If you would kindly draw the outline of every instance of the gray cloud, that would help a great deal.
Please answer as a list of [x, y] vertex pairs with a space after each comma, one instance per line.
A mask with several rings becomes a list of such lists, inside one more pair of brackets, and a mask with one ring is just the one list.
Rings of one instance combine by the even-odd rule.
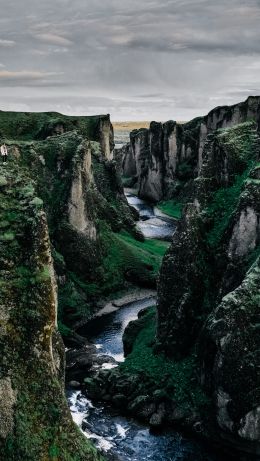
[[12, 40], [0, 39], [0, 47], [11, 47], [15, 45], [15, 42]]
[[63, 45], [67, 46], [72, 44], [72, 41], [71, 41], [64, 37], [57, 35], [53, 33], [45, 33], [41, 34], [38, 34], [33, 37], [43, 42], [54, 45]]
[[216, 105], [236, 102], [259, 90], [260, 48], [260, 2], [256, 0], [232, 0], [228, 2], [211, 0], [115, 0], [46, 0], [42, 2], [14, 0], [8, 3], [4, 0], [0, 0], [1, 12], [0, 25], [1, 29], [0, 44], [1, 53], [0, 88], [0, 109], [49, 110], [58, 110], [69, 113], [111, 113], [113, 119], [165, 119], [172, 118], [184, 120], [206, 112]]

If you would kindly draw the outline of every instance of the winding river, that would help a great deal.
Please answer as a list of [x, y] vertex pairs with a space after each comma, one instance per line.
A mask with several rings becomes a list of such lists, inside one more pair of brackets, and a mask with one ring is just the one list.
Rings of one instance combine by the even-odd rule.
[[137, 210], [139, 214], [139, 220], [137, 223], [137, 227], [143, 234], [146, 238], [161, 239], [170, 241], [172, 237], [173, 233], [175, 229], [174, 220], [160, 211], [159, 209], [151, 204], [149, 204], [135, 195], [133, 189], [125, 189], [125, 195], [129, 204]]
[[[165, 431], [158, 434], [153, 433], [145, 426], [133, 419], [124, 417], [108, 406], [91, 402], [79, 391], [67, 389], [67, 398], [73, 418], [88, 439], [92, 439], [95, 444], [105, 455], [108, 460], [129, 461], [224, 461], [223, 457], [219, 457], [209, 452], [200, 442], [187, 438], [173, 430]], [[86, 325], [81, 327], [78, 331], [97, 347], [97, 355], [105, 354], [112, 359], [106, 363], [101, 363], [95, 367], [109, 368], [114, 367], [124, 360], [122, 339], [123, 331], [130, 321], [136, 319], [140, 310], [155, 303], [155, 297], [151, 297], [128, 303], [116, 311], [96, 317]], [[169, 239], [174, 230], [174, 223], [165, 216], [158, 216], [155, 209], [138, 198], [131, 191], [126, 191], [128, 202], [139, 211], [140, 215], [139, 227], [147, 237]]]

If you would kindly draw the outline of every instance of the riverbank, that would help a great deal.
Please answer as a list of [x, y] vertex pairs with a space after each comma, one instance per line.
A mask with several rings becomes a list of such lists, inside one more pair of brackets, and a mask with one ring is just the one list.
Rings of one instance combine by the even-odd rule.
[[[175, 229], [174, 222], [168, 217], [156, 218], [152, 207], [147, 203], [132, 194], [130, 197], [126, 195], [128, 202], [134, 201], [132, 205], [138, 214], [139, 218], [137, 222], [138, 231], [142, 238], [137, 240], [133, 235], [124, 230], [106, 236], [107, 254], [103, 261], [106, 283], [100, 287], [94, 284], [89, 287], [81, 283], [78, 279], [74, 278], [74, 282], [78, 284], [80, 290], [88, 288], [91, 304], [90, 308], [83, 311], [79, 305], [80, 318], [71, 319], [71, 327], [64, 338], [66, 346], [71, 347], [76, 345], [80, 346], [88, 342], [77, 333], [78, 330], [92, 319], [98, 316], [115, 311], [119, 307], [132, 302], [155, 296], [156, 282], [163, 257], [169, 246], [169, 241]], [[72, 291], [71, 296], [71, 304], [75, 304], [74, 295]], [[104, 295], [106, 290], [112, 294]], [[66, 301], [69, 299], [66, 295]]]
[[[161, 380], [169, 379], [169, 372], [177, 373], [177, 381], [180, 374], [184, 380], [183, 387], [184, 391], [188, 388], [191, 375], [190, 368], [181, 370], [176, 369], [167, 371], [168, 362], [155, 364], [156, 357], [152, 354], [155, 324], [154, 310], [147, 309], [156, 303], [156, 290], [136, 288], [106, 301], [89, 320], [77, 325], [77, 333], [88, 342], [82, 348], [67, 350], [67, 388], [68, 400], [74, 420], [79, 426], [87, 438], [92, 439], [100, 450], [110, 459], [119, 459], [123, 461], [167, 461], [174, 459], [186, 461], [190, 455], [193, 461], [224, 461], [208, 454], [204, 448], [190, 439], [186, 439], [173, 429], [169, 429], [171, 415], [175, 415], [179, 422], [184, 421], [186, 417], [193, 418], [193, 424], [197, 423], [196, 414], [188, 412], [164, 396]], [[140, 218], [138, 224], [141, 228], [145, 225], [150, 231], [149, 236], [157, 236], [165, 238], [165, 227], [169, 233], [169, 239], [174, 229], [173, 220], [166, 216], [156, 216], [153, 207], [131, 194], [126, 197], [130, 203], [138, 211]], [[134, 242], [139, 255], [143, 250], [157, 252], [160, 259], [169, 244], [165, 241], [147, 237], [144, 242]], [[131, 352], [125, 363], [123, 340], [123, 334], [128, 347], [133, 349], [134, 358], [130, 367]], [[133, 244], [131, 235], [121, 233], [119, 237], [127, 244]], [[149, 431], [151, 427], [167, 430], [156, 436]], [[147, 379], [148, 368], [156, 380]], [[132, 346], [136, 340], [141, 341], [139, 349]], [[168, 388], [177, 383], [170, 379]], [[142, 367], [136, 371], [135, 366]], [[147, 334], [147, 329], [153, 333]], [[141, 320], [136, 322], [139, 315]]]
[[[74, 420], [87, 438], [91, 439], [108, 460], [133, 461], [168, 461], [172, 459], [178, 459], [178, 461], [224, 461], [224, 458], [211, 455], [207, 448], [194, 439], [192, 435], [183, 436], [176, 430], [164, 427], [160, 432], [152, 432], [147, 425], [140, 421], [140, 417], [133, 419], [127, 411], [127, 407], [122, 405], [122, 393], [117, 392], [112, 407], [108, 397], [107, 387], [100, 381], [96, 388], [96, 394], [95, 398], [90, 397], [94, 377], [98, 377], [100, 371], [108, 377], [112, 370], [116, 372], [119, 364], [124, 362], [122, 336], [126, 326], [131, 325], [131, 321], [136, 319], [138, 314], [151, 303], [150, 299], [128, 304], [108, 314], [104, 314], [90, 321], [80, 333], [85, 335], [92, 347], [92, 360], [90, 360], [90, 350], [85, 349], [85, 356], [81, 355], [80, 362], [82, 366], [81, 383], [77, 389], [73, 388], [77, 382], [67, 387], [67, 396], [70, 409]], [[142, 378], [138, 379], [133, 375], [129, 390], [134, 388], [138, 393]], [[114, 380], [109, 385], [113, 393]]]
[[[82, 396], [90, 401], [92, 406], [100, 408], [112, 417], [122, 418], [125, 423], [125, 431], [131, 431], [132, 423], [145, 428], [147, 440], [151, 434], [156, 434], [158, 445], [165, 439], [174, 440], [177, 434], [183, 443], [177, 449], [173, 442], [174, 449], [169, 453], [163, 446], [163, 451], [154, 458], [152, 453], [148, 458], [137, 457], [129, 458], [123, 456], [120, 460], [133, 459], [137, 461], [146, 459], [167, 461], [171, 459], [201, 461], [252, 461], [251, 457], [244, 457], [239, 452], [234, 453], [229, 450], [228, 444], [218, 436], [214, 423], [210, 417], [210, 403], [203, 394], [196, 378], [196, 371], [198, 367], [196, 356], [178, 363], [162, 357], [158, 354], [154, 354], [153, 348], [155, 331], [155, 311], [152, 307], [144, 310], [140, 309], [138, 313], [139, 320], [134, 320], [130, 315], [124, 323], [125, 329], [118, 327], [118, 318], [111, 319], [104, 324], [113, 332], [113, 336], [107, 335], [103, 323], [101, 336], [92, 333], [98, 347], [102, 346], [97, 353], [100, 358], [100, 362], [95, 364], [83, 381], [82, 390]], [[132, 349], [125, 357], [117, 355], [113, 349], [112, 344], [119, 345], [118, 331], [120, 335], [121, 348], [123, 330], [124, 350], [132, 335]], [[186, 444], [191, 444], [190, 457], [186, 458]], [[89, 325], [89, 332], [93, 332], [93, 325]], [[103, 340], [107, 341], [107, 347], [103, 348]], [[193, 443], [199, 450], [199, 455], [194, 447]], [[207, 452], [209, 445], [213, 452]], [[120, 314], [120, 308], [115, 314]], [[103, 350], [107, 356], [102, 355]], [[153, 448], [158, 451], [158, 446]], [[87, 426], [89, 427], [89, 416]]]
[[114, 312], [123, 307], [135, 302], [144, 300], [145, 299], [151, 299], [156, 297], [156, 290], [140, 289], [136, 288], [127, 292], [124, 296], [117, 298], [114, 299], [110, 301], [92, 317], [97, 317]]

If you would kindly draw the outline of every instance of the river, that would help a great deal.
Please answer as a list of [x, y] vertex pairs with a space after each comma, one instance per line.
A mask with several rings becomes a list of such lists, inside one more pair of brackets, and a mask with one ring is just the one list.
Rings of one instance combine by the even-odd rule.
[[[182, 435], [178, 432], [171, 430], [155, 434], [150, 431], [148, 427], [131, 418], [123, 417], [107, 405], [95, 403], [89, 400], [78, 390], [67, 389], [67, 397], [72, 416], [87, 438], [92, 440], [95, 444], [105, 455], [109, 460], [132, 461], [224, 461], [223, 457], [210, 453], [203, 444]], [[123, 351], [122, 336], [125, 328], [130, 321], [136, 319], [140, 310], [155, 304], [155, 297], [131, 302], [115, 311], [95, 318], [79, 329], [78, 333], [85, 337], [97, 347], [97, 355], [105, 354], [114, 359], [115, 363], [108, 362], [95, 366], [103, 368], [112, 368], [124, 360]], [[138, 199], [132, 192], [126, 191], [127, 200], [140, 212], [139, 227], [147, 237], [168, 239], [175, 229], [172, 221], [156, 216], [156, 210], [148, 204]], [[146, 227], [141, 226], [146, 223]]]
[[125, 195], [129, 204], [137, 210], [139, 214], [139, 220], [137, 223], [137, 227], [143, 234], [146, 238], [161, 239], [171, 241], [171, 239], [175, 229], [175, 221], [171, 218], [163, 213], [156, 207], [137, 197], [132, 189], [125, 189]]

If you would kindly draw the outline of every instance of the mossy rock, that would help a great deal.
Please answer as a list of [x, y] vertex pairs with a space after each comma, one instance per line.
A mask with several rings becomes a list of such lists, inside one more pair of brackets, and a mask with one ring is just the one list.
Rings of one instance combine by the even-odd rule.
[[3, 187], [7, 185], [8, 183], [8, 182], [5, 176], [1, 175], [0, 178], [0, 187]]

